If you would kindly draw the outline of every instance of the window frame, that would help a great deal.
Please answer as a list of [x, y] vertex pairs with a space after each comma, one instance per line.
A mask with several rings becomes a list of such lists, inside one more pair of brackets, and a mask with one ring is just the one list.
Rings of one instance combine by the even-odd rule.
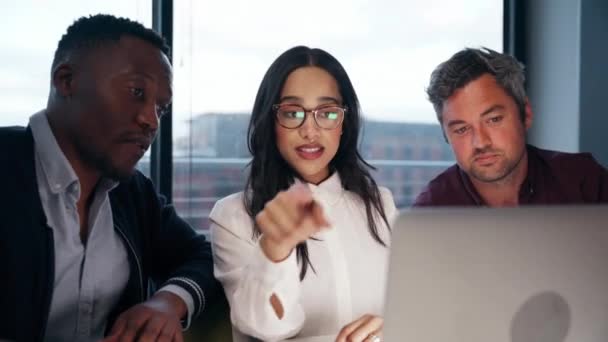
[[[158, 192], [166, 198], [168, 203], [172, 203], [173, 180], [173, 166], [172, 105], [167, 112], [161, 119], [158, 134], [151, 148], [150, 165], [150, 177]], [[525, 55], [525, 38], [524, 17], [525, 13], [523, 0], [503, 0], [503, 51], [513, 55], [520, 60], [525, 63], [522, 59]], [[173, 0], [153, 0], [153, 6], [152, 23], [153, 29], [165, 38], [171, 51], [173, 50]], [[168, 59], [172, 60], [171, 52]]]

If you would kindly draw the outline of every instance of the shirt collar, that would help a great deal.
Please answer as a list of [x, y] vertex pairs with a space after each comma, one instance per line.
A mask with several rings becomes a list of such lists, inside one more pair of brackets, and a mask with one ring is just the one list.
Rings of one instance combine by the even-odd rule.
[[71, 165], [60, 148], [48, 122], [46, 111], [43, 110], [31, 116], [29, 122], [35, 143], [35, 150], [40, 162], [44, 176], [52, 193], [56, 194], [66, 192], [70, 187], [70, 190], [76, 190], [79, 194], [79, 184], [78, 179]]
[[[334, 205], [339, 201], [343, 194], [344, 189], [343, 189], [340, 177], [338, 172], [334, 172], [331, 176], [319, 184], [317, 185], [310, 183], [306, 183], [309, 188], [313, 194], [313, 197], [317, 200], [322, 202], [327, 205]], [[295, 183], [303, 183], [302, 181], [296, 178]]]
[[520, 203], [528, 203], [530, 199], [535, 193], [538, 186], [539, 179], [538, 175], [538, 171], [541, 167], [540, 163], [539, 158], [534, 147], [528, 144], [526, 147], [527, 150], [528, 168], [526, 177], [520, 188], [519, 199], [520, 197]]
[[[29, 123], [35, 143], [35, 152], [40, 161], [44, 177], [51, 192], [55, 194], [63, 193], [67, 191], [72, 192], [78, 199], [80, 196], [80, 184], [76, 174], [60, 147], [52, 131], [47, 118], [46, 111], [43, 110], [30, 116]], [[105, 192], [109, 191], [118, 185], [118, 182], [107, 179], [101, 179], [98, 185], [98, 189]]]
[[470, 180], [467, 174], [458, 166], [458, 173], [461, 179], [464, 186], [465, 190], [477, 206], [485, 205], [485, 203], [481, 197], [476, 190], [474, 186]]

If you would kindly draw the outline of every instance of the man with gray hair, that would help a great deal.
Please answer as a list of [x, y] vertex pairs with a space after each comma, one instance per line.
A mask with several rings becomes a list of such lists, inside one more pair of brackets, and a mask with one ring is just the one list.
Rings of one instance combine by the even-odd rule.
[[524, 88], [524, 66], [513, 57], [486, 48], [478, 49], [465, 48], [440, 65], [432, 72], [427, 92], [430, 101], [433, 105], [446, 140], [452, 147], [457, 163], [433, 179], [416, 199], [413, 206], [482, 206], [499, 207], [532, 204], [554, 204], [608, 202], [608, 171], [588, 153], [565, 153], [540, 149], [526, 143], [526, 132], [532, 125], [533, 113]]

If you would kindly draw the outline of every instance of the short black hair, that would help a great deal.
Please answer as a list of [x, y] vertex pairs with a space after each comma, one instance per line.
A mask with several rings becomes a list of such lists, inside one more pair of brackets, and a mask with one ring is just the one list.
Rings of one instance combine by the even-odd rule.
[[55, 53], [52, 65], [53, 69], [68, 56], [72, 53], [78, 51], [84, 51], [110, 42], [117, 43], [123, 35], [129, 35], [141, 39], [153, 45], [159, 49], [169, 57], [169, 47], [164, 38], [153, 30], [145, 27], [141, 23], [133, 21], [129, 19], [106, 14], [99, 14], [86, 17], [81, 17], [74, 22], [67, 30], [58, 43]]

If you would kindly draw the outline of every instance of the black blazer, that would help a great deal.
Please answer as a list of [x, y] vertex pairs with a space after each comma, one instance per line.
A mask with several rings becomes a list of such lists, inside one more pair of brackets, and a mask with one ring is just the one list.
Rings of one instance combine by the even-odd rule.
[[[53, 230], [48, 226], [39, 195], [35, 172], [34, 143], [30, 128], [16, 127], [2, 127], [0, 133], [0, 339], [11, 339], [19, 341], [42, 341], [49, 313], [54, 281], [54, 255]], [[108, 330], [119, 314], [130, 307], [147, 299], [155, 288], [172, 283], [180, 286], [189, 292], [194, 300], [196, 316], [203, 310], [207, 301], [218, 295], [220, 286], [213, 276], [213, 265], [210, 245], [203, 235], [197, 235], [189, 225], [177, 215], [173, 207], [166, 204], [163, 197], [159, 196], [148, 178], [137, 171], [130, 179], [121, 183], [109, 193], [115, 229], [123, 239], [128, 253], [131, 273], [125, 290], [108, 320]]]

